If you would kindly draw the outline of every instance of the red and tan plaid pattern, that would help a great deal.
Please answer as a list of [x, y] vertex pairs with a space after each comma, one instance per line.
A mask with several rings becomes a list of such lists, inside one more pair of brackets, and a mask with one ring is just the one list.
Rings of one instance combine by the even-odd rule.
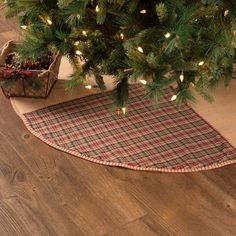
[[121, 166], [133, 169], [181, 172], [195, 171], [214, 168], [231, 163], [236, 162], [236, 150], [212, 127], [205, 121], [188, 105], [178, 108], [170, 100], [174, 92], [170, 88], [166, 89], [164, 98], [158, 108], [154, 108], [150, 99], [144, 96], [145, 92], [144, 88], [139, 85], [133, 85], [130, 87], [129, 108], [127, 115], [118, 115], [111, 111], [112, 103], [110, 98], [112, 92], [92, 95], [55, 105], [25, 114], [23, 118], [28, 128], [37, 136], [50, 145], [61, 150], [94, 162], [108, 165]]

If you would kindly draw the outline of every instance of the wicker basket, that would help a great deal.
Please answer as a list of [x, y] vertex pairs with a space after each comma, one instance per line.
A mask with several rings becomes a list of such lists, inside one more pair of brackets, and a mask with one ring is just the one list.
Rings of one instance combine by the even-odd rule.
[[[53, 61], [48, 70], [34, 70], [20, 71], [21, 74], [25, 74], [30, 75], [30, 79], [31, 83], [28, 83], [26, 79], [22, 79], [22, 75], [19, 79], [15, 79], [7, 86], [1, 86], [3, 92], [7, 98], [14, 97], [20, 97], [43, 98], [47, 98], [51, 91], [56, 81], [58, 80], [58, 76], [61, 59], [61, 56], [58, 52], [55, 56]], [[2, 53], [0, 55], [0, 65], [4, 65], [6, 58], [9, 53], [14, 52], [16, 46], [21, 43], [10, 41], [4, 45], [2, 49]], [[4, 79], [5, 73], [7, 69], [3, 67], [0, 67], [0, 78]], [[37, 89], [34, 85], [37, 84]]]

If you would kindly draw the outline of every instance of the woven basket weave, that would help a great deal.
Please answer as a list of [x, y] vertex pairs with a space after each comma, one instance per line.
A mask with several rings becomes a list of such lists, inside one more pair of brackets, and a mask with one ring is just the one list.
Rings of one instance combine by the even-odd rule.
[[[27, 83], [27, 81], [23, 79], [16, 79], [11, 82], [9, 86], [1, 86], [3, 92], [7, 98], [12, 97], [20, 97], [43, 98], [47, 98], [51, 91], [51, 90], [58, 79], [58, 76], [61, 59], [61, 56], [58, 52], [55, 56], [53, 61], [48, 70], [28, 70], [31, 74], [30, 79], [33, 83]], [[10, 41], [4, 45], [2, 49], [2, 53], [0, 55], [0, 65], [4, 65], [6, 58], [8, 54], [15, 51], [15, 47], [21, 43]], [[4, 77], [4, 67], [0, 67], [0, 77]], [[31, 85], [33, 84], [37, 84], [37, 89]]]

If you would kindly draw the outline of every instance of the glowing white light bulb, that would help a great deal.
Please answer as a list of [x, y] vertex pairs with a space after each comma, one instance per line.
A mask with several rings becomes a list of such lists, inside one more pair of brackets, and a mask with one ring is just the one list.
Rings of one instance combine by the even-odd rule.
[[147, 13], [146, 9], [144, 9], [139, 12], [142, 14], [146, 14]]
[[200, 61], [198, 64], [199, 66], [203, 66], [205, 62], [204, 61]]
[[26, 28], [27, 30], [27, 26], [25, 25], [21, 25], [20, 27], [25, 30]]
[[137, 49], [139, 52], [143, 53], [144, 52], [142, 47], [138, 46]]
[[97, 5], [95, 9], [96, 12], [99, 12], [100, 10], [99, 6]]
[[171, 101], [175, 101], [177, 99], [177, 95], [173, 95], [171, 99]]
[[224, 15], [225, 17], [229, 14], [229, 10], [228, 9], [224, 11]]
[[147, 84], [147, 81], [143, 79], [138, 80], [141, 81], [139, 82], [145, 85]]
[[82, 52], [80, 50], [76, 50], [76, 54], [78, 55], [82, 55]]
[[85, 88], [88, 89], [92, 89], [92, 85], [86, 85]]
[[87, 36], [87, 32], [84, 30], [83, 29], [82, 34], [85, 36]]
[[180, 76], [180, 81], [183, 82], [184, 80], [184, 76], [183, 72]]
[[46, 20], [49, 25], [52, 25], [52, 22], [49, 18]]
[[167, 38], [168, 38], [172, 35], [168, 32], [164, 35], [166, 39]]
[[126, 114], [127, 109], [125, 108], [127, 107], [122, 107], [122, 109], [121, 109], [124, 115], [125, 114]]

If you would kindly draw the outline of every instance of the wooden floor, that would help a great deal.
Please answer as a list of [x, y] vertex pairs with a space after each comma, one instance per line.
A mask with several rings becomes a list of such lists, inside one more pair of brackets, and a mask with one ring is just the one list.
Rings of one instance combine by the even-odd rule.
[[[0, 94], [0, 229], [0, 236], [44, 236], [53, 235], [69, 236], [92, 235], [96, 236], [105, 235], [129, 236], [178, 235], [199, 236], [236, 235], [236, 164], [215, 170], [190, 174], [168, 174], [141, 172], [103, 166], [79, 159], [51, 148], [33, 136], [27, 131], [22, 122], [13, 111], [9, 101]], [[13, 24], [0, 18], [0, 46], [7, 40], [17, 36]]]

